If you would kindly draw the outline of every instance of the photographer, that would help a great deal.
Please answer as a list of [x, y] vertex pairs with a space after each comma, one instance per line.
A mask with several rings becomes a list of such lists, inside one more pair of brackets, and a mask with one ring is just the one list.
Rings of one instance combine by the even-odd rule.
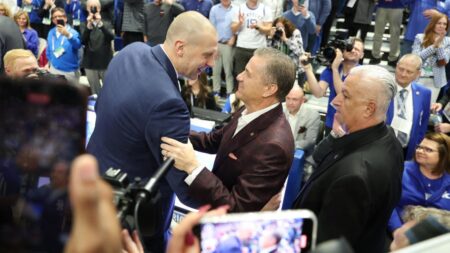
[[64, 75], [66, 79], [77, 84], [80, 76], [79, 67], [79, 61], [78, 50], [81, 46], [81, 42], [77, 31], [67, 24], [67, 17], [64, 9], [57, 7], [51, 10], [52, 17], [52, 21], [55, 27], [50, 30], [47, 40], [48, 44], [46, 51], [46, 55], [49, 62], [50, 69], [50, 73], [57, 75]]
[[103, 23], [101, 15], [100, 16], [101, 6], [99, 0], [89, 0], [87, 3], [88, 14], [87, 21], [87, 26], [82, 35], [82, 41], [85, 46], [84, 51], [84, 55], [82, 65], [85, 69], [87, 78], [91, 89], [92, 94], [97, 94], [100, 92], [101, 86], [100, 80], [102, 80], [107, 67], [112, 57], [111, 41], [114, 39], [114, 35], [110, 26], [109, 23]]
[[332, 129], [334, 115], [336, 111], [331, 104], [331, 102], [341, 91], [343, 81], [344, 81], [351, 69], [359, 65], [359, 61], [364, 57], [364, 46], [362, 40], [358, 38], [350, 38], [348, 42], [338, 41], [334, 44], [352, 44], [353, 49], [349, 51], [343, 49], [335, 48], [335, 57], [330, 66], [323, 71], [318, 82], [315, 77], [314, 71], [311, 64], [307, 63], [308, 57], [305, 55], [299, 58], [304, 68], [309, 86], [314, 96], [318, 98], [325, 96], [328, 86], [330, 90], [325, 126], [327, 135]]
[[283, 17], [277, 17], [273, 22], [272, 26], [273, 26], [267, 41], [267, 46], [277, 49], [289, 56], [294, 62], [298, 68], [297, 72], [298, 74], [298, 82], [300, 86], [303, 86], [304, 81], [305, 77], [303, 68], [299, 65], [299, 57], [304, 54], [302, 36], [300, 32], [291, 21]]

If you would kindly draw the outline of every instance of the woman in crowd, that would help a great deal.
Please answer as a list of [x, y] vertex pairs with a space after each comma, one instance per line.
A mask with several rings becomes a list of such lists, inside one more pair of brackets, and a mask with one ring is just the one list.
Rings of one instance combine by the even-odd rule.
[[205, 109], [214, 110], [220, 111], [220, 108], [216, 104], [214, 95], [211, 90], [207, 84], [207, 77], [206, 73], [202, 72], [199, 76], [197, 80], [188, 80], [182, 90], [182, 94], [184, 99], [186, 103], [191, 110], [192, 106], [201, 108]]
[[421, 57], [423, 61], [422, 70], [422, 78], [420, 82], [428, 87], [432, 90], [432, 96], [431, 101], [436, 102], [441, 88], [447, 84], [445, 65], [448, 63], [450, 55], [450, 37], [445, 36], [449, 28], [448, 23], [448, 18], [445, 14], [437, 13], [432, 16], [432, 17], [424, 33], [417, 34], [413, 45], [413, 52]]
[[304, 71], [302, 67], [299, 63], [299, 57], [304, 54], [303, 43], [302, 37], [300, 32], [291, 21], [283, 17], [277, 17], [273, 22], [272, 27], [273, 27], [267, 41], [269, 47], [275, 48], [290, 56], [298, 68], [298, 83], [302, 88], [305, 81], [305, 76]]
[[431, 132], [425, 135], [421, 143], [417, 146], [414, 160], [405, 162], [402, 183], [402, 195], [398, 205], [394, 210], [389, 223], [389, 229], [393, 233], [404, 224], [401, 219], [404, 207], [408, 205], [431, 207], [450, 211], [450, 142], [449, 137], [444, 134]]
[[30, 20], [28, 15], [27, 12], [23, 11], [24, 10], [20, 10], [14, 15], [14, 19], [21, 31], [25, 40], [27, 47], [27, 49], [33, 52], [33, 53], [36, 57], [38, 56], [39, 48], [39, 40], [37, 32], [30, 26]]
[[[101, 89], [101, 80], [103, 80], [104, 74], [108, 65], [112, 58], [113, 54], [111, 42], [114, 38], [111, 26], [109, 22], [104, 23], [100, 14], [101, 8], [99, 0], [89, 0], [87, 3], [87, 7], [88, 13], [86, 29], [85, 28], [82, 34], [82, 42], [85, 46], [84, 49], [84, 55], [81, 66], [85, 68], [87, 78], [91, 89], [92, 94], [98, 94]], [[94, 10], [95, 13], [91, 12]]]
[[12, 17], [10, 8], [9, 7], [9, 6], [4, 3], [0, 3], [0, 15], [8, 17]]
[[434, 126], [434, 130], [439, 133], [444, 133], [448, 135], [450, 134], [450, 103], [449, 105], [450, 99], [450, 87], [445, 93], [439, 100], [437, 103], [433, 103], [431, 109], [434, 113], [438, 113], [442, 111], [443, 111], [442, 116], [442, 122]]

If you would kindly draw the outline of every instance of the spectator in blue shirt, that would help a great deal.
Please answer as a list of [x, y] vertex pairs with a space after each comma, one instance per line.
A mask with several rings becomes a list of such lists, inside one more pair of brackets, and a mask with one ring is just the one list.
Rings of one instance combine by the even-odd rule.
[[422, 141], [417, 147], [414, 160], [405, 162], [402, 184], [402, 196], [398, 205], [394, 210], [388, 225], [391, 232], [395, 232], [395, 230], [401, 227], [403, 223], [400, 218], [404, 207], [408, 205], [431, 207], [450, 211], [450, 142], [449, 137], [441, 133], [428, 133]]
[[218, 34], [218, 49], [219, 53], [213, 68], [213, 93], [220, 94], [222, 66], [225, 72], [226, 88], [227, 95], [233, 92], [234, 83], [233, 74], [233, 48], [235, 41], [235, 37], [232, 32], [231, 27], [233, 11], [237, 8], [231, 4], [231, 0], [221, 0], [220, 3], [212, 7], [209, 16], [210, 21], [216, 29]]
[[68, 17], [68, 23], [74, 28], [81, 34], [82, 34], [86, 26], [86, 21], [88, 13], [87, 12], [86, 7], [86, 3], [83, 3], [79, 0], [67, 0], [65, 7], [65, 10]]
[[27, 47], [27, 49], [33, 52], [33, 53], [36, 57], [38, 56], [39, 46], [39, 40], [37, 32], [30, 26], [30, 21], [27, 13], [21, 10], [20, 10], [14, 15], [14, 19], [21, 31], [25, 40]]
[[186, 11], [196, 11], [200, 13], [204, 16], [208, 18], [210, 13], [210, 11], [213, 5], [213, 1], [211, 0], [183, 0], [181, 3]]
[[304, 5], [300, 5], [297, 0], [292, 0], [293, 6], [290, 10], [287, 11], [282, 15], [294, 24], [299, 31], [300, 29], [303, 42], [303, 48], [306, 50], [308, 47], [309, 35], [315, 33], [316, 29], [316, 19], [313, 13], [307, 9]]
[[76, 83], [78, 80], [80, 75], [79, 70], [79, 56], [78, 51], [81, 47], [81, 43], [78, 32], [69, 25], [67, 23], [67, 18], [64, 9], [57, 7], [52, 10], [52, 22], [54, 23], [55, 27], [50, 30], [47, 40], [48, 44], [46, 54], [50, 67], [50, 72], [59, 75], [64, 75], [66, 79]]
[[331, 9], [331, 0], [310, 0], [308, 10], [314, 14], [316, 21], [315, 29], [314, 33], [310, 34], [308, 40], [308, 47], [306, 51], [314, 53], [319, 49], [321, 37], [321, 33], [322, 27], [327, 19], [330, 13]]
[[412, 52], [412, 46], [414, 42], [416, 35], [420, 33], [423, 33], [432, 15], [438, 12], [444, 13], [448, 15], [450, 11], [450, 1], [440, 2], [436, 0], [401, 0], [406, 7], [410, 9], [409, 22], [408, 22], [402, 43], [400, 56]]

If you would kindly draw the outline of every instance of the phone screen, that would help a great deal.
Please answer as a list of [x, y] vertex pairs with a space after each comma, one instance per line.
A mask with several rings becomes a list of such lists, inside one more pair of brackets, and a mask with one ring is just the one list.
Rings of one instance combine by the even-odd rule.
[[59, 19], [56, 21], [58, 25], [66, 26], [65, 25], [65, 21], [61, 19]]
[[297, 253], [302, 252], [306, 252], [315, 247], [315, 216], [310, 214], [304, 215], [304, 211], [288, 211], [286, 212], [269, 212], [225, 215], [216, 219], [203, 220], [200, 225], [201, 253], [214, 252], [293, 252]]
[[[78, 89], [65, 83], [44, 83], [34, 80], [19, 82], [13, 82], [9, 80], [0, 80], [0, 215], [0, 232], [9, 231], [7, 236], [0, 234], [0, 252], [7, 252], [9, 247], [18, 247], [24, 250], [35, 250], [45, 252], [61, 252], [71, 224], [71, 214], [67, 191], [67, 187], [70, 163], [76, 156], [84, 151], [84, 146], [86, 123], [86, 100]], [[10, 239], [14, 234], [14, 240]], [[1, 247], [6, 247], [5, 251]]]

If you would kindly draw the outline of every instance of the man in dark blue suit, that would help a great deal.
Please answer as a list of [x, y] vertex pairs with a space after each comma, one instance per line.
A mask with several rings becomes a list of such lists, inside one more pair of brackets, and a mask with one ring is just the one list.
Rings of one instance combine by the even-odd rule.
[[391, 103], [388, 110], [386, 122], [394, 128], [397, 138], [402, 146], [404, 151], [405, 160], [411, 160], [415, 151], [416, 147], [422, 140], [426, 132], [430, 115], [430, 109], [431, 91], [427, 88], [414, 81], [420, 76], [420, 72], [422, 61], [419, 56], [412, 54], [407, 54], [400, 59], [396, 67], [395, 76], [398, 87], [398, 92]]
[[[170, 26], [164, 44], [156, 46], [151, 48], [143, 43], [133, 43], [125, 48], [113, 58], [106, 73], [104, 86], [97, 102], [96, 109], [97, 117], [96, 126], [87, 148], [98, 160], [101, 173], [111, 167], [119, 168], [127, 172], [130, 178], [138, 177], [149, 178], [158, 168], [162, 163], [160, 140], [162, 136], [169, 136], [182, 142], [187, 142], [190, 126], [188, 109], [180, 94], [180, 88], [176, 77], [181, 76], [191, 79], [196, 79], [199, 73], [205, 68], [214, 64], [214, 59], [217, 49], [217, 36], [214, 28], [205, 17], [195, 12], [187, 12], [178, 16]], [[164, 252], [165, 244], [172, 213], [175, 192], [182, 202], [189, 205], [196, 205], [187, 196], [187, 186], [183, 180], [187, 175], [183, 172], [171, 168], [159, 185], [161, 196], [158, 207], [154, 209], [156, 217], [151, 217], [158, 221], [156, 233], [150, 240], [146, 240], [148, 249], [152, 252]]]

